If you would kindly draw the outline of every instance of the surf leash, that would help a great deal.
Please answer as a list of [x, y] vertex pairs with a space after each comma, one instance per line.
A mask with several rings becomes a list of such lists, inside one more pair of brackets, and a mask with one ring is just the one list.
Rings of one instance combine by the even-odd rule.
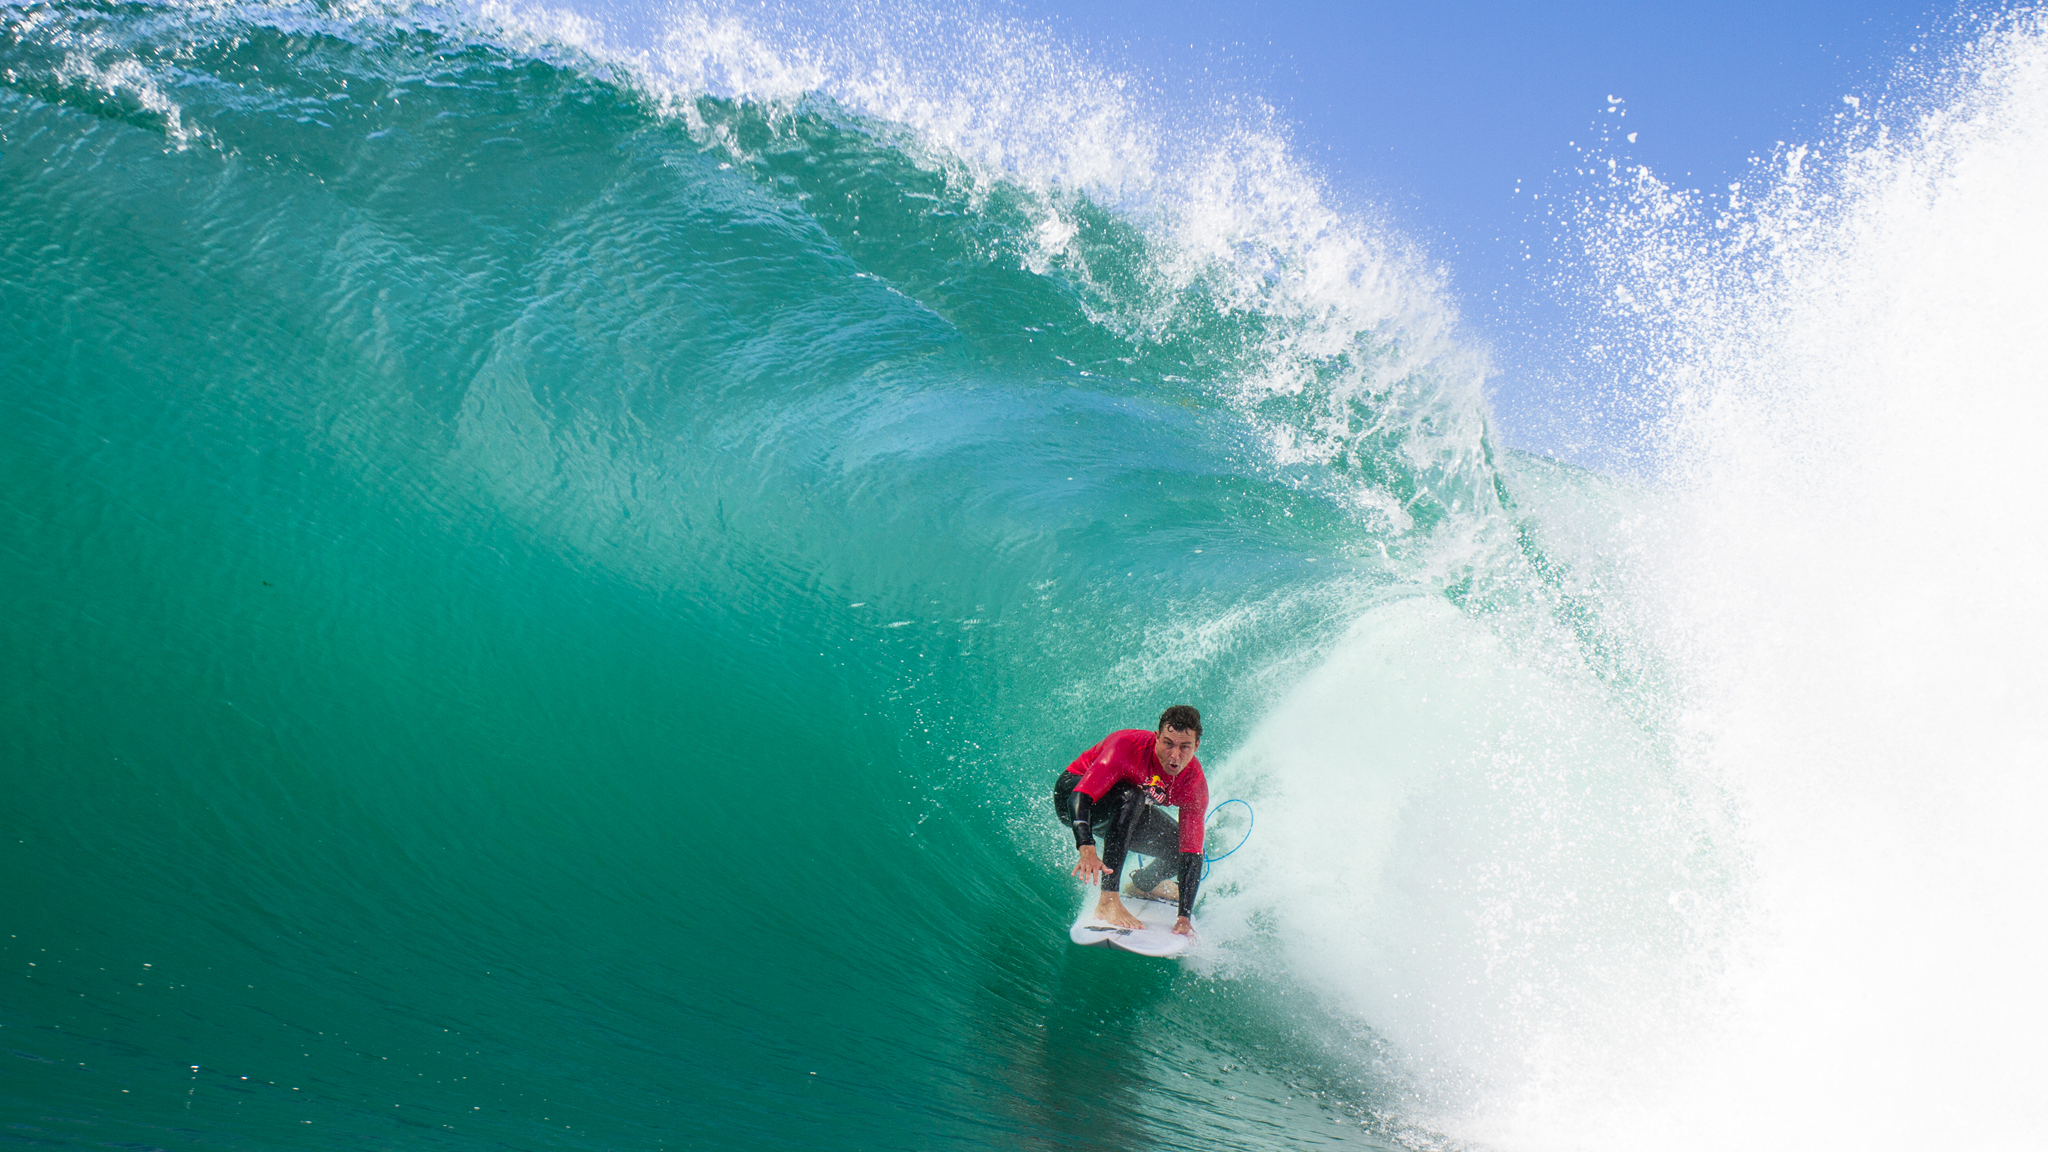
[[1233, 804], [1245, 806], [1248, 818], [1247, 828], [1237, 844], [1220, 855], [1212, 856], [1205, 854], [1202, 878], [1205, 882], [1211, 865], [1233, 854], [1247, 842], [1255, 825], [1255, 812], [1249, 803], [1241, 799], [1229, 799], [1218, 804], [1212, 808], [1205, 819], [1205, 826], [1223, 808]]

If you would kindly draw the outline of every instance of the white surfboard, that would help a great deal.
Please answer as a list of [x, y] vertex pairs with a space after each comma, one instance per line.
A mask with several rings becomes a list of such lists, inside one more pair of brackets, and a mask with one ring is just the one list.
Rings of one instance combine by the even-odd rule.
[[1112, 926], [1096, 918], [1094, 913], [1099, 896], [1099, 889], [1090, 888], [1085, 891], [1081, 912], [1070, 930], [1070, 937], [1076, 945], [1108, 947], [1151, 957], [1173, 957], [1185, 953], [1195, 937], [1175, 934], [1171, 930], [1178, 913], [1177, 904], [1127, 896], [1123, 898], [1124, 906], [1144, 923], [1144, 929], [1125, 929]]

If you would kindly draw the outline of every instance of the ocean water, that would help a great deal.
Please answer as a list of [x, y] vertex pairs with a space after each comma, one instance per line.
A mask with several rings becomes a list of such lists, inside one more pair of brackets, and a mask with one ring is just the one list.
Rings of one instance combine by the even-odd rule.
[[[1836, 137], [1771, 157], [1730, 201], [1683, 193], [1626, 170], [1579, 202], [1587, 410], [1629, 465], [1598, 472], [1507, 448], [1487, 413], [1488, 363], [1424, 252], [1327, 200], [1274, 125], [1231, 104], [1163, 110], [1030, 28], [912, 9], [859, 9], [823, 32], [771, 9], [680, 6], [626, 19], [516, 6], [8, 3], [0, 18], [0, 1135], [21, 1148], [2025, 1148], [2047, 1132], [2038, 903], [2048, 873], [2041, 451], [2048, 301], [2048, 35], [2033, 16], [2007, 18], [1916, 75], [1889, 120], [1850, 108]], [[1081, 747], [1181, 700], [1204, 708], [1212, 789], [1256, 808], [1256, 834], [1205, 886], [1202, 946], [1179, 966], [1069, 947], [1061, 933], [1080, 899], [1046, 801], [1052, 777]]]

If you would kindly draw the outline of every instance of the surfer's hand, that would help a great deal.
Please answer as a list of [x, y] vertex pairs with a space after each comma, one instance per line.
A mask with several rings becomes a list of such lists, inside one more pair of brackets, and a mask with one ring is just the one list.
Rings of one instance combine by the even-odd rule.
[[1100, 876], [1105, 870], [1096, 848], [1092, 844], [1079, 849], [1079, 859], [1072, 873], [1084, 882], [1091, 884], [1099, 883]]
[[1178, 918], [1172, 928], [1172, 932], [1179, 935], [1194, 936], [1195, 934], [1190, 918], [1184, 916]]

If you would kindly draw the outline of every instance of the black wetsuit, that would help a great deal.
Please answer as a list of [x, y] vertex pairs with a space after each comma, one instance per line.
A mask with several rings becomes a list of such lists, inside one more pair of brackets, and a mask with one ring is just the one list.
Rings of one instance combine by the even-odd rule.
[[1102, 890], [1117, 891], [1126, 854], [1132, 850], [1153, 857], [1152, 862], [1133, 872], [1132, 879], [1141, 890], [1151, 890], [1171, 870], [1178, 869], [1178, 916], [1189, 917], [1199, 886], [1204, 859], [1201, 852], [1179, 852], [1180, 827], [1151, 804], [1142, 789], [1128, 781], [1117, 781], [1101, 799], [1091, 803], [1086, 793], [1074, 791], [1082, 776], [1067, 770], [1057, 778], [1053, 792], [1055, 812], [1062, 824], [1074, 831], [1077, 847], [1093, 846], [1096, 836], [1104, 837]]

